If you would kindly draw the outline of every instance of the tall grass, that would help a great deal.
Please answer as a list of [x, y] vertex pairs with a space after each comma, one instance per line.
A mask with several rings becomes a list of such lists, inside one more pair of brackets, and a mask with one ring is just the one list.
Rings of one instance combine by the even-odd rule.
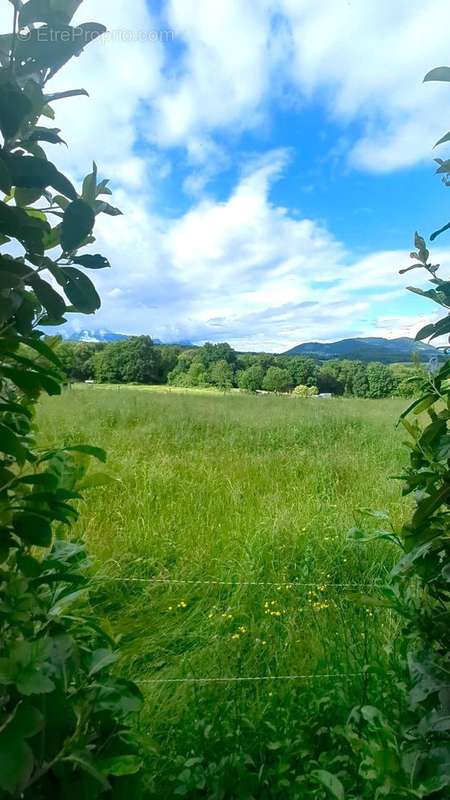
[[[273, 710], [271, 726], [291, 728], [293, 717], [300, 719], [298, 705], [314, 699], [315, 680], [193, 684], [158, 682], [182, 678], [255, 677], [320, 674], [359, 675], [368, 663], [382, 667], [395, 645], [396, 624], [384, 609], [371, 611], [351, 600], [349, 588], [327, 584], [363, 584], [367, 595], [388, 571], [393, 554], [389, 546], [360, 547], [347, 543], [346, 532], [354, 524], [357, 507], [384, 508], [400, 523], [405, 508], [397, 483], [386, 476], [400, 473], [404, 457], [395, 423], [403, 401], [338, 400], [322, 401], [267, 396], [168, 394], [82, 386], [67, 392], [63, 399], [49, 399], [40, 407], [40, 434], [42, 445], [60, 443], [61, 430], [66, 444], [83, 441], [104, 447], [109, 453], [108, 470], [114, 481], [90, 493], [81, 514], [80, 533], [88, 540], [98, 579], [92, 610], [122, 637], [120, 673], [141, 681], [148, 707], [143, 723], [146, 747], [156, 776], [149, 789], [151, 796], [171, 796], [158, 771], [163, 760], [182, 766], [186, 753], [209, 752], [202, 729], [226, 723], [228, 733], [218, 737], [226, 752], [233, 752], [244, 721], [253, 718], [258, 752], [264, 751], [277, 733], [260, 725], [268, 707]], [[344, 687], [348, 705], [367, 699], [371, 684], [363, 676], [335, 679], [317, 678], [323, 691]], [[175, 580], [187, 583], [120, 582], [109, 578]]]

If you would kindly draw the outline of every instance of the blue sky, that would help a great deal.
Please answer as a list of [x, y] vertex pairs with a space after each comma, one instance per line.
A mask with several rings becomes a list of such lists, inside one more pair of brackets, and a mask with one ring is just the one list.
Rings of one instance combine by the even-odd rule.
[[[96, 275], [104, 305], [96, 318], [75, 319], [74, 326], [152, 335], [163, 340], [228, 341], [236, 347], [281, 351], [302, 341], [373, 335], [412, 335], [435, 310], [404, 289], [412, 277], [400, 278], [398, 268], [407, 265], [415, 228], [427, 235], [448, 219], [448, 192], [433, 174], [433, 144], [450, 126], [450, 86], [421, 83], [429, 68], [450, 62], [448, 39], [450, 5], [444, 0], [226, 0], [85, 0], [76, 19], [98, 19], [110, 28], [109, 38], [93, 45], [54, 80], [55, 89], [85, 85], [92, 97], [60, 105], [57, 118], [71, 149], [58, 151], [55, 161], [79, 181], [94, 157], [103, 176], [111, 178], [116, 202], [124, 211], [122, 219], [101, 218], [95, 248], [109, 256], [114, 270]], [[450, 252], [444, 236], [432, 254], [443, 263]]]

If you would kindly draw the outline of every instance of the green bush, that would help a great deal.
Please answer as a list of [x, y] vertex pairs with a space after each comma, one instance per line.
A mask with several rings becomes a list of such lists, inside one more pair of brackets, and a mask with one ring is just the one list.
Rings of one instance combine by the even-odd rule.
[[311, 397], [319, 395], [319, 390], [317, 386], [313, 386], [297, 385], [293, 391], [293, 396], [300, 397]]
[[[434, 357], [422, 377], [414, 375], [415, 399], [402, 414], [400, 421], [409, 436], [410, 461], [402, 476], [403, 494], [414, 496], [414, 508], [411, 517], [398, 533], [388, 515], [376, 511], [372, 515], [383, 528], [368, 533], [357, 528], [350, 534], [355, 541], [391, 540], [401, 549], [401, 556], [393, 569], [381, 600], [371, 602], [395, 610], [403, 622], [401, 642], [405, 673], [401, 713], [393, 718], [391, 709], [370, 709], [368, 713], [369, 728], [365, 735], [355, 738], [359, 752], [363, 755], [361, 770], [376, 797], [389, 797], [393, 800], [414, 797], [444, 800], [449, 797], [450, 775], [450, 427], [450, 372], [449, 347], [443, 346], [444, 360]], [[430, 299], [448, 311], [438, 322], [426, 325], [415, 335], [418, 341], [446, 336], [450, 333], [450, 281], [439, 276], [439, 265], [432, 264], [425, 240], [416, 232], [415, 251], [410, 254], [414, 263], [401, 273], [422, 268], [428, 273], [431, 289], [409, 287], [410, 291]], [[440, 68], [429, 73], [427, 80], [450, 80], [450, 68]], [[450, 163], [440, 160], [438, 172], [449, 175]], [[450, 227], [449, 223], [434, 234], [432, 239]]]
[[[38, 449], [35, 440], [35, 408], [41, 393], [60, 395], [64, 380], [63, 366], [53, 347], [58, 341], [45, 338], [38, 326], [64, 323], [68, 312], [95, 313], [101, 301], [85, 270], [109, 267], [103, 256], [79, 251], [92, 241], [96, 214], [120, 214], [102, 198], [110, 194], [106, 180], [98, 181], [96, 165], [84, 181], [81, 195], [47, 157], [40, 141], [49, 145], [60, 142], [59, 129], [40, 125], [41, 118], [54, 120], [53, 102], [81, 91], [48, 95], [47, 83], [58, 70], [105, 28], [94, 22], [71, 28], [70, 21], [80, 2], [31, 0], [25, 4], [14, 3], [14, 34], [2, 38], [0, 56], [0, 187], [5, 198], [0, 201], [0, 244], [13, 243], [20, 256], [0, 253], [0, 786], [0, 796], [30, 799], [92, 797], [119, 791], [123, 782], [140, 770], [140, 759], [129, 723], [141, 706], [141, 694], [133, 684], [115, 677], [111, 669], [117, 658], [117, 643], [97, 625], [89, 605], [89, 562], [82, 543], [70, 538], [70, 527], [79, 515], [75, 505], [85, 491], [105, 480], [103, 473], [87, 474], [90, 456], [105, 461], [104, 451], [84, 444], [53, 450]], [[58, 247], [58, 256], [49, 256]], [[19, 36], [27, 28], [29, 36]]]

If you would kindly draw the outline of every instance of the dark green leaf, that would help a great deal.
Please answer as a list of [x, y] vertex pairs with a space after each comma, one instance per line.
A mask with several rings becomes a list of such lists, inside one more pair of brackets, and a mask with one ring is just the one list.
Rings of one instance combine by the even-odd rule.
[[450, 222], [445, 225], [439, 229], [433, 232], [430, 237], [430, 240], [433, 241], [441, 234], [446, 231], [450, 229]]
[[142, 768], [142, 760], [139, 756], [133, 755], [123, 755], [109, 758], [103, 758], [99, 760], [98, 767], [103, 774], [110, 775], [118, 777], [135, 774]]
[[107, 458], [106, 453], [103, 449], [91, 446], [92, 445], [78, 445], [66, 447], [63, 449], [67, 452], [75, 452], [89, 455], [94, 457], [101, 462], [106, 463]]
[[10, 795], [20, 796], [20, 789], [28, 780], [33, 770], [33, 766], [34, 762], [32, 750], [24, 740], [4, 732], [0, 737], [0, 787]]
[[78, 90], [71, 90], [63, 92], [55, 93], [50, 95], [46, 95], [45, 98], [49, 104], [50, 103], [61, 99], [65, 99], [78, 96], [83, 96], [90, 97], [87, 91], [83, 89]]
[[27, 460], [28, 451], [21, 442], [20, 437], [15, 434], [10, 428], [0, 423], [0, 451], [15, 458], [21, 466]]
[[18, 691], [23, 695], [28, 697], [32, 695], [49, 694], [55, 689], [54, 683], [46, 676], [36, 669], [30, 668], [22, 670], [17, 679], [16, 683]]
[[97, 200], [94, 205], [96, 213], [104, 213], [110, 216], [118, 216], [123, 214], [119, 209], [112, 206], [106, 202]]
[[104, 26], [93, 23], [85, 23], [75, 28], [68, 25], [59, 24], [55, 26], [44, 25], [38, 29], [32, 29], [29, 36], [25, 39], [19, 39], [16, 48], [17, 58], [21, 65], [20, 70], [20, 75], [31, 75], [40, 70], [49, 69], [51, 78], [73, 56], [81, 53], [85, 46], [107, 30]]
[[2, 270], [0, 270], [0, 290], [11, 288], [16, 288], [22, 285], [22, 280], [15, 274]]
[[47, 375], [41, 373], [29, 371], [25, 371], [10, 367], [3, 366], [1, 370], [4, 376], [10, 380], [20, 389], [26, 394], [32, 397], [37, 397], [42, 389], [51, 395], [56, 395], [61, 394], [61, 384]]
[[73, 200], [76, 200], [77, 194], [73, 186], [67, 178], [61, 173], [56, 168], [52, 163], [46, 160], [32, 156], [26, 156], [10, 155], [6, 160], [6, 164], [11, 174], [12, 184], [17, 187], [36, 189], [44, 189], [50, 186], [62, 194]]
[[434, 324], [429, 324], [420, 329], [416, 335], [414, 340], [418, 341], [422, 340], [431, 336], [435, 329], [435, 328]]
[[89, 673], [91, 677], [98, 673], [107, 667], [110, 666], [116, 662], [118, 658], [117, 654], [108, 649], [98, 649], [93, 652], [91, 657]]
[[26, 248], [32, 252], [38, 253], [43, 251], [43, 244], [45, 235], [50, 231], [50, 227], [47, 222], [44, 222], [40, 219], [29, 216], [23, 209], [9, 206], [0, 200], [0, 233], [4, 234], [21, 242]]
[[69, 23], [83, 0], [29, 0], [21, 9], [19, 17], [19, 28], [27, 27], [36, 22], [43, 22], [57, 25], [61, 24], [65, 25]]
[[72, 267], [59, 268], [58, 273], [54, 273], [57, 280], [63, 287], [66, 295], [77, 311], [88, 314], [93, 313], [100, 308], [101, 302], [93, 284], [88, 277], [77, 269]]
[[86, 255], [74, 257], [72, 259], [73, 262], [88, 269], [99, 269], [110, 268], [111, 266], [108, 260], [102, 255], [97, 254], [95, 255]]
[[450, 314], [448, 316], [442, 319], [434, 325], [434, 330], [433, 334], [430, 338], [430, 340], [434, 339], [440, 336], [445, 334], [450, 333]]
[[71, 252], [80, 247], [92, 231], [95, 223], [95, 215], [91, 207], [83, 200], [76, 200], [70, 203], [65, 211], [62, 225], [61, 242], [64, 251]]
[[316, 770], [311, 773], [328, 791], [332, 796], [338, 800], [345, 800], [345, 792], [342, 784], [338, 777], [325, 770]]
[[7, 196], [11, 190], [11, 176], [7, 167], [4, 161], [0, 159], [0, 188]]
[[32, 105], [28, 97], [13, 84], [9, 83], [0, 87], [0, 129], [5, 139], [9, 139], [15, 136], [20, 128], [24, 120], [32, 111]]
[[30, 281], [30, 283], [40, 303], [46, 310], [49, 316], [59, 321], [63, 316], [66, 309], [66, 305], [62, 297], [54, 290], [50, 284], [43, 280], [38, 275], [34, 275]]
[[35, 127], [29, 136], [27, 141], [35, 142], [39, 141], [43, 141], [56, 144], [57, 143], [65, 143], [59, 135], [61, 129], [52, 129], [40, 127]]
[[424, 82], [431, 81], [450, 81], [450, 67], [442, 66], [444, 67], [439, 67], [435, 68], [428, 72], [424, 78]]
[[[23, 343], [40, 354], [49, 361], [55, 365], [59, 369], [63, 368], [61, 362], [54, 350], [46, 343], [35, 337], [24, 338]], [[50, 338], [46, 341], [58, 341], [58, 339]]]
[[446, 133], [441, 139], [438, 140], [434, 146], [435, 147], [443, 143], [450, 141], [450, 132]]
[[43, 189], [28, 189], [16, 187], [14, 195], [14, 199], [17, 205], [21, 207], [26, 207], [31, 205], [37, 201], [41, 197], [43, 193]]
[[0, 413], [10, 413], [22, 415], [26, 416], [28, 419], [32, 419], [32, 415], [28, 408], [20, 404], [15, 402], [10, 401], [8, 402], [0, 402]]
[[13, 520], [14, 531], [19, 538], [28, 545], [32, 545], [42, 547], [47, 547], [51, 545], [52, 539], [52, 531], [51, 526], [47, 519], [37, 514], [29, 513], [16, 514]]

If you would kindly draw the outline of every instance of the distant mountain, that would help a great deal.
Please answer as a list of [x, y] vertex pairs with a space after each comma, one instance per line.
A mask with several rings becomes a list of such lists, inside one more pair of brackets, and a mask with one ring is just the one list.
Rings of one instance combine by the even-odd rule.
[[[66, 329], [62, 329], [60, 334], [65, 340], [73, 342], [92, 343], [102, 343], [104, 344], [112, 342], [127, 340], [131, 336], [100, 329], [76, 331], [71, 331]], [[182, 340], [178, 342], [163, 343], [160, 339], [153, 339], [154, 344], [158, 345], [165, 344], [175, 344], [181, 346], [192, 346], [191, 342], [187, 340]]]
[[422, 360], [428, 359], [432, 356], [438, 355], [438, 351], [430, 345], [405, 337], [393, 339], [370, 337], [366, 338], [345, 339], [332, 343], [323, 343], [313, 342], [301, 344], [287, 351], [284, 355], [297, 355], [310, 356], [322, 360], [329, 360], [335, 358], [357, 360], [366, 362], [375, 361], [385, 363], [410, 362], [415, 354]]
[[67, 341], [91, 343], [105, 343], [124, 340], [130, 338], [126, 335], [114, 333], [107, 330], [95, 329], [97, 330], [83, 330], [78, 332], [72, 331], [63, 331], [62, 334]]

